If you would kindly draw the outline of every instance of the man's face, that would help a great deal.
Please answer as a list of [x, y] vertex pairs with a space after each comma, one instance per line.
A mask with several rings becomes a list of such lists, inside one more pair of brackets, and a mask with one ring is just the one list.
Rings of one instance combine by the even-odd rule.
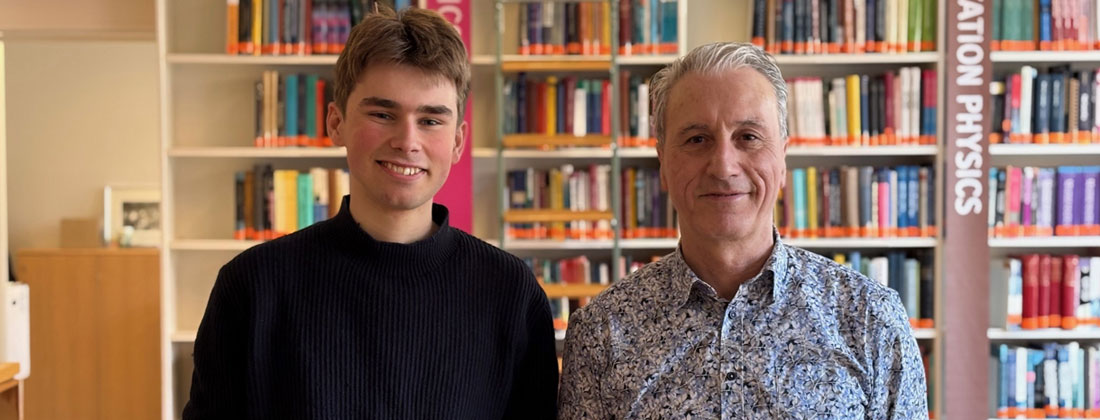
[[335, 104], [331, 104], [328, 122], [329, 132], [335, 144], [346, 147], [348, 164], [352, 182], [352, 195], [363, 196], [374, 205], [384, 210], [412, 210], [428, 204], [445, 181], [453, 164], [457, 163], [462, 153], [464, 125], [458, 118], [457, 93], [453, 82], [411, 66], [396, 64], [372, 64], [363, 73], [347, 100], [346, 113], [340, 113]]
[[684, 233], [713, 240], [734, 241], [770, 235], [773, 211], [777, 196], [785, 181], [785, 156], [786, 142], [780, 135], [777, 102], [773, 89], [765, 77], [753, 69], [743, 68], [710, 75], [688, 74], [672, 86], [665, 116], [665, 139], [658, 151], [662, 186], [668, 189], [671, 200], [679, 215], [680, 226]]

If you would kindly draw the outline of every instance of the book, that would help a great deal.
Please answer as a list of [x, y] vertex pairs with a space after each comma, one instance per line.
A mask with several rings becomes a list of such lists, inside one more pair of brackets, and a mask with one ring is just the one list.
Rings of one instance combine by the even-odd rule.
[[335, 215], [339, 206], [331, 204], [331, 197], [343, 198], [348, 192], [349, 175], [346, 169], [314, 167], [306, 171], [275, 169], [269, 164], [256, 164], [252, 170], [236, 172], [234, 178], [236, 196], [234, 238], [240, 240], [269, 240], [294, 232]]

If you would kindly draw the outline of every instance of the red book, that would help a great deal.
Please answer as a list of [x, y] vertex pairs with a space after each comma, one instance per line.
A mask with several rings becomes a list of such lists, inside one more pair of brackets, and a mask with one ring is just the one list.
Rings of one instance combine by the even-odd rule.
[[1063, 286], [1062, 267], [1062, 260], [1060, 256], [1049, 256], [1049, 262], [1050, 284], [1050, 300], [1049, 327], [1054, 328], [1059, 328], [1062, 324], [1062, 295], [1064, 290]]
[[884, 112], [885, 126], [884, 132], [885, 142], [882, 144], [890, 145], [894, 145], [898, 144], [896, 140], [894, 106], [895, 97], [894, 86], [894, 73], [889, 71], [884, 74], [884, 79], [885, 114]]
[[538, 96], [538, 82], [534, 81], [528, 81], [525, 85], [527, 90], [525, 98], [526, 98], [526, 112], [525, 127], [523, 129], [525, 133], [537, 133], [537, 119], [538, 103], [541, 102]]
[[1050, 289], [1051, 284], [1050, 271], [1050, 256], [1046, 254], [1039, 256], [1038, 281], [1038, 295], [1037, 324], [1038, 328], [1050, 328], [1049, 320], [1050, 308]]
[[564, 118], [564, 133], [558, 133], [561, 134], [567, 134], [571, 135], [573, 132], [574, 102], [575, 98], [576, 80], [574, 76], [568, 76], [563, 79], [565, 92], [565, 103], [558, 105], [563, 105], [564, 115], [558, 115], [558, 118]]
[[547, 114], [548, 110], [546, 108], [546, 96], [548, 88], [546, 81], [537, 82], [537, 88], [535, 104], [536, 108], [535, 110], [536, 122], [535, 133], [546, 133]]
[[611, 135], [611, 85], [609, 80], [602, 80], [601, 101], [601, 129], [602, 127], [601, 133], [604, 135]]
[[1060, 258], [1064, 261], [1062, 270], [1064, 291], [1063, 295], [1062, 316], [1062, 328], [1067, 329], [1074, 329], [1085, 320], [1076, 318], [1081, 287], [1080, 281], [1079, 260], [1077, 255], [1067, 255]]
[[1022, 329], [1034, 329], [1038, 328], [1039, 294], [1039, 273], [1040, 257], [1036, 254], [1029, 254], [1021, 257], [1021, 261], [1023, 268], [1023, 288]]

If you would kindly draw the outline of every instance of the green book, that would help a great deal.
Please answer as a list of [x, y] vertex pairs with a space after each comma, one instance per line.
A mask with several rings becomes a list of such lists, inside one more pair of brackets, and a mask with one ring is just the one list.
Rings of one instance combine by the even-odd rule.
[[1035, 38], [1034, 29], [1034, 18], [1036, 11], [1036, 0], [1019, 0], [1023, 6], [1019, 16], [1022, 33], [1019, 40], [1027, 42], [1034, 42]]
[[908, 3], [908, 20], [907, 49], [912, 50], [909, 46], [919, 45], [922, 39], [922, 16], [923, 8], [922, 1], [931, 1], [929, 0], [910, 0]]
[[1004, 5], [1003, 6], [1004, 0], [993, 0], [992, 3], [993, 8], [992, 25], [992, 38], [994, 42], [998, 42], [1002, 40], [1002, 36], [1001, 23], [1003, 20], [1001, 16]]
[[937, 4], [937, 0], [923, 0], [924, 9], [922, 23], [921, 41], [924, 45], [923, 50], [931, 51], [936, 49], [936, 19], [937, 13], [936, 8]]
[[304, 117], [303, 133], [307, 138], [312, 139], [318, 138], [317, 127], [317, 111], [316, 90], [318, 79], [318, 75], [308, 75], [306, 78], [304, 93], [302, 100], [304, 107], [303, 113]]
[[297, 226], [299, 230], [309, 226], [314, 222], [313, 209], [313, 186], [312, 175], [307, 172], [303, 173], [299, 173], [297, 177]]

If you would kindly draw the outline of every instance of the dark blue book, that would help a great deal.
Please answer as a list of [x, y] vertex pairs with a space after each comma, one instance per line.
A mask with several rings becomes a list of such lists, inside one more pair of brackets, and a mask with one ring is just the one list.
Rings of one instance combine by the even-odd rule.
[[525, 73], [519, 73], [515, 82], [513, 90], [516, 97], [515, 104], [516, 123], [514, 133], [527, 132], [527, 94], [527, 86]]
[[1055, 133], [1063, 133], [1067, 132], [1065, 121], [1066, 119], [1066, 104], [1065, 100], [1066, 88], [1065, 71], [1061, 70], [1052, 70], [1049, 75], [1051, 95], [1049, 121], [1050, 132]]

